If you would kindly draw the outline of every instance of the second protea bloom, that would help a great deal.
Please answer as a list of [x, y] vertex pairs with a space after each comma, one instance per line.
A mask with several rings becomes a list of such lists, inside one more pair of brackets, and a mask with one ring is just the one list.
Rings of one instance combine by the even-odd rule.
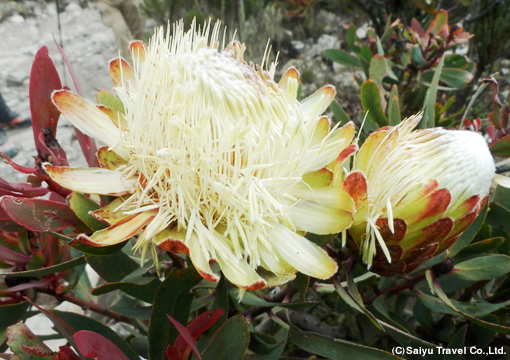
[[495, 170], [492, 157], [482, 136], [472, 131], [450, 130], [439, 128], [414, 130], [422, 116], [413, 116], [395, 127], [384, 127], [370, 135], [355, 156], [352, 171], [347, 177], [343, 186], [354, 198], [357, 208], [352, 225], [348, 230], [347, 244], [355, 257], [359, 257], [372, 271], [382, 275], [389, 275], [409, 273], [432, 257], [448, 249], [472, 222], [484, 205]]
[[109, 107], [95, 105], [65, 89], [53, 93], [53, 101], [64, 116], [83, 132], [104, 142], [108, 146], [99, 150], [98, 157], [103, 168], [65, 168], [45, 165], [46, 172], [60, 185], [78, 192], [118, 196], [116, 200], [92, 214], [111, 226], [90, 236], [81, 235], [80, 239], [96, 246], [116, 244], [137, 235], [136, 248], [145, 253], [151, 244], [170, 251], [188, 253], [194, 265], [204, 278], [215, 282], [219, 277], [210, 267], [216, 261], [228, 280], [245, 289], [255, 289], [282, 283], [293, 278], [296, 271], [318, 278], [328, 278], [336, 272], [337, 264], [325, 251], [302, 236], [303, 232], [330, 234], [344, 230], [351, 222], [355, 204], [350, 196], [334, 182], [332, 167], [338, 167], [355, 148], [350, 144], [354, 135], [354, 124], [330, 129], [328, 118], [321, 116], [336, 95], [333, 86], [325, 86], [300, 103], [296, 98], [299, 82], [297, 70], [291, 67], [278, 82], [273, 81], [275, 64], [265, 69], [243, 61], [244, 45], [234, 42], [222, 50], [218, 50], [220, 25], [184, 31], [182, 22], [167, 33], [158, 29], [147, 47], [139, 42], [132, 45], [134, 67], [121, 59], [111, 60], [110, 73], [119, 99], [102, 91], [100, 96]]

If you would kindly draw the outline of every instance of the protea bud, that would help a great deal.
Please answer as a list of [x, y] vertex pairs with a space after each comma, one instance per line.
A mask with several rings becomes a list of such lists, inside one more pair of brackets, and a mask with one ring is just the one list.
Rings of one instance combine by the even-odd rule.
[[432, 257], [449, 248], [472, 222], [484, 205], [495, 170], [492, 157], [482, 136], [472, 131], [450, 130], [436, 128], [413, 131], [422, 116], [413, 116], [395, 127], [381, 128], [368, 137], [354, 158], [352, 171], [346, 178], [343, 187], [355, 200], [357, 210], [347, 236], [347, 244], [354, 256], [360, 258], [372, 271], [382, 275], [389, 275], [409, 273]]
[[271, 64], [268, 70], [248, 64], [243, 59], [244, 45], [234, 42], [219, 52], [218, 47], [219, 22], [212, 30], [207, 23], [202, 30], [184, 31], [182, 23], [174, 27], [173, 34], [158, 30], [147, 47], [140, 43], [132, 43], [134, 68], [122, 59], [111, 60], [110, 71], [119, 99], [105, 93], [114, 108], [98, 107], [66, 90], [53, 93], [53, 101], [64, 116], [83, 132], [103, 141], [108, 147], [99, 150], [98, 156], [103, 168], [75, 169], [45, 165], [46, 172], [60, 185], [75, 191], [118, 196], [116, 200], [92, 214], [111, 225], [105, 229], [79, 239], [93, 245], [104, 246], [121, 242], [139, 234], [135, 247], [145, 252], [151, 243], [171, 252], [188, 253], [194, 265], [204, 278], [214, 281], [218, 280], [209, 263], [216, 260], [224, 274], [231, 282], [245, 289], [255, 289], [282, 283], [293, 278], [296, 270], [317, 278], [328, 278], [336, 272], [337, 264], [324, 250], [304, 238], [299, 231], [327, 234], [340, 232], [351, 224], [354, 201], [339, 185], [333, 186], [333, 173], [325, 167], [340, 161], [356, 150], [349, 146], [354, 134], [354, 127], [351, 123], [341, 128], [330, 129], [328, 119], [322, 115], [335, 96], [335, 87], [325, 86], [300, 103], [296, 98], [299, 82], [297, 70], [291, 67], [277, 84], [273, 80], [275, 65]]

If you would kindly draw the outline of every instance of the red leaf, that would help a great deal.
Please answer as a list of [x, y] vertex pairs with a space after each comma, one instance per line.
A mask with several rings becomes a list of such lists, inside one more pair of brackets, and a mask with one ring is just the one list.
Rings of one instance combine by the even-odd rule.
[[[38, 135], [45, 134], [42, 139], [54, 139], [56, 135], [56, 128], [60, 113], [51, 100], [51, 93], [55, 90], [61, 89], [62, 85], [57, 71], [52, 60], [48, 55], [48, 48], [44, 46], [39, 49], [36, 55], [31, 70], [29, 90], [30, 105], [32, 120], [32, 126], [35, 144], [39, 157], [45, 160], [54, 152], [62, 161], [57, 165], [68, 165], [65, 153], [56, 142], [56, 145], [41, 139]], [[52, 150], [48, 150], [51, 146]]]
[[[190, 352], [186, 350], [189, 348], [194, 352], [198, 359], [198, 360], [202, 360], [194, 339], [190, 333], [187, 328], [186, 328], [171, 316], [167, 315], [169, 319], [176, 328], [180, 334], [176, 341], [174, 345], [175, 347], [175, 351], [177, 354], [179, 360], [187, 360], [188, 356], [184, 357], [185, 354]], [[179, 346], [182, 341], [183, 345]], [[183, 340], [179, 341], [180, 337]], [[171, 350], [171, 348], [166, 350]]]
[[179, 355], [174, 347], [168, 346], [166, 350], [165, 355], [167, 356], [167, 360], [181, 360], [180, 356]]
[[4, 196], [0, 198], [0, 205], [8, 216], [17, 223], [25, 227], [30, 230], [41, 232], [53, 231], [57, 232], [69, 227], [73, 227], [77, 233], [90, 231], [76, 215], [72, 211], [67, 204], [50, 200], [40, 199], [33, 199], [9, 196]]
[[[223, 309], [216, 309], [211, 316], [211, 311], [207, 311], [200, 315], [189, 324], [186, 328], [186, 330], [189, 334], [194, 344], [197, 339], [208, 329], [223, 315], [224, 311]], [[182, 355], [189, 351], [188, 342], [180, 331], [179, 331], [181, 335], [179, 335], [174, 344], [174, 348], [176, 349], [177, 353]], [[176, 324], [170, 319], [174, 325]], [[179, 330], [177, 326], [175, 327]]]
[[25, 197], [37, 197], [46, 195], [50, 191], [46, 188], [40, 187], [34, 187], [29, 184], [23, 183], [11, 183], [5, 180], [0, 177], [0, 196], [5, 195], [19, 196], [21, 195]]
[[80, 360], [80, 358], [72, 349], [67, 346], [61, 346], [60, 345], [58, 354], [55, 355], [55, 360]]
[[94, 332], [86, 330], [82, 330], [75, 333], [73, 337], [81, 353], [86, 356], [92, 357], [99, 360], [129, 360], [127, 356], [111, 341], [103, 336]]

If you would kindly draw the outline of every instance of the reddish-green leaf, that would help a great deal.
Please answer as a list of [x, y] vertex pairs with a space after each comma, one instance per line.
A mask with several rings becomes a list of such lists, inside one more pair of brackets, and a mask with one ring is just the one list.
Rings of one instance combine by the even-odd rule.
[[427, 30], [426, 34], [431, 34], [434, 36], [438, 35], [442, 33], [442, 35], [447, 35], [448, 33], [448, 12], [445, 10], [439, 10]]
[[489, 148], [491, 152], [494, 156], [506, 157], [510, 157], [510, 135], [506, 135], [501, 138], [490, 144]]
[[54, 359], [52, 351], [37, 336], [36, 337], [24, 323], [13, 325], [7, 329], [7, 343], [14, 354], [19, 355], [13, 359], [26, 360], [36, 359], [39, 360], [50, 360]]
[[[73, 337], [76, 332], [73, 327], [59, 317], [54, 315], [53, 313], [46, 310], [42, 308], [33, 302], [27, 297], [24, 298], [39, 310], [54, 324], [56, 329], [71, 345], [75, 350], [79, 352], [78, 348]], [[81, 353], [79, 353], [80, 358], [83, 360], [85, 359]]]
[[74, 334], [74, 338], [79, 349], [83, 355], [91, 357], [95, 359], [108, 360], [127, 360], [129, 359], [113, 342], [101, 335], [91, 331], [85, 330], [81, 330]]
[[0, 205], [12, 220], [30, 230], [40, 232], [47, 232], [52, 231], [57, 232], [70, 227], [74, 228], [76, 232], [86, 232], [90, 231], [86, 225], [74, 214], [66, 204], [54, 201], [42, 199], [32, 199], [19, 197], [5, 196], [0, 199]]

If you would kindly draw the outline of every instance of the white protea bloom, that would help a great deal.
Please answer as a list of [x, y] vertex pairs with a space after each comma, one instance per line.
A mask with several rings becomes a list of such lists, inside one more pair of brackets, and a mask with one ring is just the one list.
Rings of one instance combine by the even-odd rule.
[[409, 118], [397, 126], [382, 128], [370, 135], [355, 156], [352, 170], [342, 187], [351, 194], [356, 203], [356, 212], [352, 225], [348, 231], [347, 245], [373, 271], [383, 275], [390, 275], [410, 272], [434, 256], [449, 248], [472, 222], [485, 203], [495, 171], [493, 160], [483, 136], [471, 131], [434, 128], [413, 131], [421, 119], [420, 115]]
[[133, 67], [120, 58], [110, 61], [110, 73], [119, 99], [104, 91], [99, 94], [105, 105], [97, 107], [88, 101], [66, 90], [56, 91], [52, 99], [64, 116], [83, 132], [104, 142], [108, 146], [99, 150], [98, 157], [103, 168], [64, 168], [45, 165], [47, 173], [62, 186], [79, 192], [120, 196], [116, 200], [92, 214], [111, 225], [105, 229], [79, 239], [94, 245], [103, 246], [122, 242], [138, 234], [135, 247], [145, 251], [151, 243], [169, 251], [188, 253], [194, 265], [205, 279], [218, 280], [209, 263], [216, 260], [227, 279], [245, 289], [255, 289], [282, 283], [293, 278], [296, 270], [317, 278], [328, 278], [336, 272], [337, 264], [325, 251], [302, 236], [302, 232], [329, 234], [340, 232], [350, 225], [354, 208], [354, 201], [334, 180], [333, 169], [355, 150], [351, 144], [354, 134], [353, 123], [330, 129], [328, 119], [322, 115], [334, 98], [336, 90], [331, 86], [323, 87], [302, 102], [296, 100], [299, 83], [297, 70], [291, 67], [277, 83], [273, 81], [275, 63], [266, 70], [243, 61], [244, 45], [234, 42], [222, 50], [218, 50], [219, 22], [212, 29], [207, 23], [202, 30], [194, 25], [185, 33], [182, 21], [170, 31], [157, 30], [146, 48], [141, 42], [132, 43]]

